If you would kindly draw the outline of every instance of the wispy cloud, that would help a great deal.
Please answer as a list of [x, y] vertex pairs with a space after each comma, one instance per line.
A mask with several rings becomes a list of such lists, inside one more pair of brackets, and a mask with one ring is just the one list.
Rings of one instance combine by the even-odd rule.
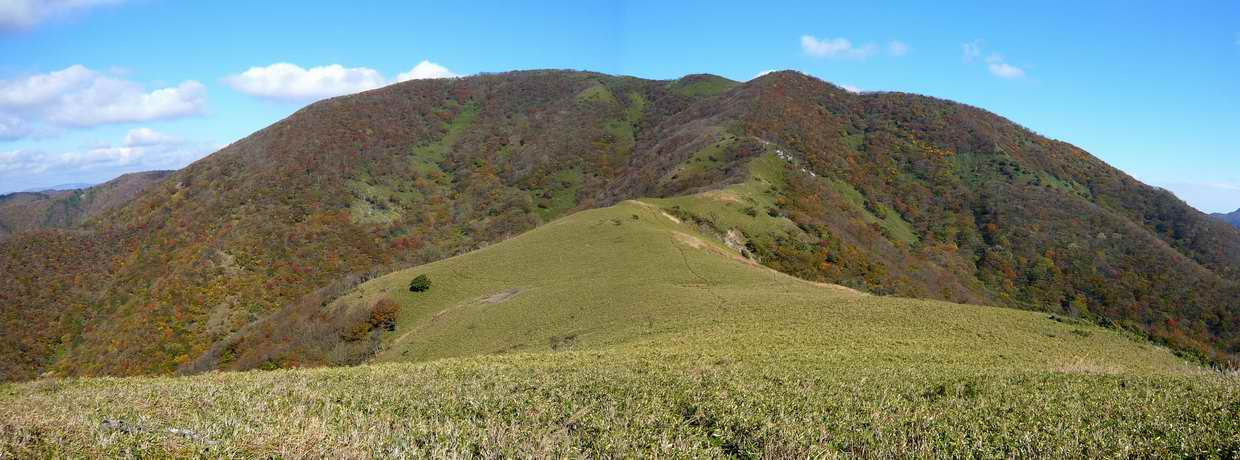
[[962, 44], [962, 58], [964, 62], [969, 63], [981, 56], [981, 40], [976, 40], [972, 42]]
[[179, 137], [173, 136], [159, 132], [149, 128], [143, 127], [130, 130], [126, 135], [124, 139], [123, 145], [129, 147], [140, 147], [166, 145], [178, 145], [184, 142]]
[[89, 146], [78, 149], [58, 152], [49, 152], [37, 149], [20, 149], [0, 152], [0, 177], [6, 176], [72, 173], [103, 169], [127, 167], [132, 170], [143, 170], [181, 167], [219, 148], [211, 142], [192, 142], [147, 128], [138, 128], [129, 131], [120, 143]]
[[996, 76], [1007, 79], [1013, 79], [1020, 78], [1025, 76], [1025, 70], [1007, 63], [1001, 55], [997, 54], [993, 54], [986, 60], [988, 69], [990, 73]]
[[872, 43], [856, 46], [848, 39], [842, 38], [820, 39], [811, 35], [803, 35], [800, 40], [802, 51], [807, 55], [820, 58], [863, 59], [870, 57], [879, 52], [880, 48], [877, 44]]
[[898, 40], [894, 40], [889, 43], [887, 48], [890, 55], [898, 57], [906, 55], [910, 50], [909, 46], [905, 43]]
[[857, 94], [861, 93], [863, 91], [858, 87], [853, 85], [845, 84], [838, 85], [847, 91], [852, 93]]
[[32, 128], [23, 120], [15, 116], [0, 113], [0, 141], [7, 140], [13, 140], [23, 138], [29, 136], [32, 132]]
[[[1011, 64], [1000, 53], [991, 53], [985, 60], [986, 68], [992, 75], [1006, 79], [1018, 79], [1026, 76], [1026, 71], [1024, 68]], [[981, 39], [961, 44], [962, 56], [962, 60], [967, 64], [972, 63], [982, 56], [983, 52], [983, 48]]]
[[125, 0], [1, 0], [0, 5], [0, 32], [27, 30], [48, 19], [95, 7], [122, 3]]
[[262, 67], [253, 67], [241, 73], [224, 77], [223, 82], [235, 90], [253, 96], [270, 100], [286, 102], [305, 102], [374, 89], [392, 83], [415, 79], [448, 78], [459, 76], [442, 65], [423, 60], [408, 71], [398, 74], [395, 80], [386, 79], [378, 70], [365, 67], [348, 68], [337, 64], [306, 68], [290, 63], [277, 63]]

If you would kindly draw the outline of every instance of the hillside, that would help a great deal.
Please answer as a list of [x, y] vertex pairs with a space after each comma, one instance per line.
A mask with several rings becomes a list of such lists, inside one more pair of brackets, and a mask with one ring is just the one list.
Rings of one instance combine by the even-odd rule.
[[[802, 280], [764, 267], [747, 257], [746, 242], [735, 232], [723, 235], [710, 226], [681, 218], [689, 208], [715, 207], [716, 215], [749, 220], [752, 225], [773, 228], [793, 225], [786, 217], [744, 215], [745, 201], [762, 199], [751, 191], [778, 184], [777, 168], [768, 168], [749, 181], [726, 189], [665, 200], [635, 200], [562, 218], [520, 236], [466, 254], [385, 275], [344, 292], [334, 301], [306, 303], [281, 311], [228, 338], [185, 371], [354, 364], [366, 361], [422, 361], [497, 353], [581, 350], [651, 341], [701, 340], [703, 350], [740, 340], [777, 341], [781, 337], [808, 349], [837, 349], [837, 358], [848, 361], [870, 353], [890, 353], [908, 361], [945, 364], [942, 346], [923, 346], [929, 335], [946, 342], [977, 340], [976, 330], [1005, 343], [1012, 350], [959, 350], [958, 366], [985, 367], [1010, 359], [1052, 370], [1086, 354], [1099, 357], [1084, 367], [1137, 366], [1143, 371], [1187, 368], [1183, 361], [1162, 350], [1148, 356], [1141, 339], [1091, 327], [1076, 335], [1066, 333], [1087, 324], [1078, 320], [1051, 321], [1046, 314], [869, 295], [843, 286]], [[428, 276], [433, 286], [425, 293], [409, 292], [410, 281], [419, 275]], [[1064, 350], [1048, 350], [1047, 337], [1083, 339]], [[394, 319], [390, 326], [378, 327], [376, 316]], [[1139, 367], [1155, 356], [1163, 361], [1152, 368]], [[959, 338], [950, 338], [961, 324], [969, 325]], [[397, 304], [389, 310], [378, 308], [389, 299]], [[1074, 347], [1081, 344], [1098, 348], [1088, 353]], [[803, 328], [815, 329], [799, 339]], [[865, 349], [855, 353], [839, 347]], [[1031, 355], [1011, 355], [1022, 349]], [[286, 345], [265, 349], [267, 343]]]
[[1229, 214], [1224, 214], [1220, 213], [1212, 214], [1212, 216], [1223, 221], [1239, 228], [1240, 228], [1240, 210], [1238, 210]]
[[38, 192], [20, 192], [0, 196], [0, 239], [13, 233], [42, 229], [71, 229], [92, 217], [129, 202], [152, 184], [170, 175], [173, 171], [150, 171], [123, 175], [103, 184], [73, 188], [69, 185]]
[[[1146, 186], [1071, 145], [1046, 139], [992, 114], [951, 102], [907, 94], [873, 93], [858, 95], [795, 72], [776, 72], [742, 84], [703, 74], [665, 82], [569, 71], [528, 71], [454, 79], [414, 81], [316, 103], [168, 177], [126, 204], [96, 216], [81, 231], [26, 231], [0, 242], [0, 356], [0, 374], [12, 380], [40, 375], [122, 375], [168, 373], [205, 362], [230, 339], [298, 306], [332, 301], [358, 283], [398, 268], [444, 259], [518, 235], [571, 212], [638, 199], [668, 199], [745, 184], [757, 158], [780, 170], [777, 186], [746, 192], [752, 201], [724, 214], [716, 204], [684, 203], [675, 214], [720, 234], [736, 232], [755, 261], [784, 273], [868, 292], [1039, 310], [1140, 330], [1184, 352], [1222, 361], [1240, 350], [1240, 232], [1197, 212], [1166, 192]], [[283, 346], [260, 333], [253, 353]], [[778, 218], [779, 225], [756, 225], [737, 216]], [[273, 331], [296, 325], [267, 323]], [[307, 354], [289, 362], [318, 360]]]
[[[218, 350], [208, 368], [254, 362], [266, 366], [315, 364], [295, 361], [305, 356], [342, 357], [357, 349], [376, 351], [371, 364], [344, 368], [208, 374], [180, 378], [69, 379], [0, 386], [0, 456], [485, 457], [909, 457], [1231, 457], [1240, 443], [1240, 388], [1234, 377], [1203, 371], [1133, 335], [1043, 313], [863, 294], [847, 288], [797, 279], [752, 262], [733, 236], [675, 217], [677, 207], [729, 207], [725, 196], [762, 199], [748, 193], [777, 183], [769, 168], [722, 194], [711, 192], [669, 200], [633, 201], [573, 214], [516, 237], [466, 254], [396, 272], [359, 285], [328, 304], [307, 304], [309, 316], [290, 310], [277, 324], [300, 324], [297, 332], [257, 325]], [[245, 343], [265, 333], [290, 346], [262, 351]], [[739, 205], [734, 213], [766, 226], [791, 225], [784, 217], [748, 217]], [[429, 291], [409, 292], [410, 281], [421, 274], [432, 280]], [[374, 309], [391, 301], [395, 310]]]

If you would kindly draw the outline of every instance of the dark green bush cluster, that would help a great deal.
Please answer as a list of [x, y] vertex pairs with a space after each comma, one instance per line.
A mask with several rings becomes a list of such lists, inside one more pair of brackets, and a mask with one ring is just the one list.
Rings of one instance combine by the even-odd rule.
[[428, 277], [424, 274], [419, 275], [412, 280], [409, 286], [409, 290], [412, 292], [423, 292], [429, 290], [431, 286], [431, 282]]

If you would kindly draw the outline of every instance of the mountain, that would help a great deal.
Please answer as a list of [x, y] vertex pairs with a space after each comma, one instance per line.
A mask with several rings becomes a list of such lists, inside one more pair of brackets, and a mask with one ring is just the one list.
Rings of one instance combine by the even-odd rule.
[[20, 191], [22, 192], [31, 193], [59, 191], [64, 191], [88, 188], [96, 184], [82, 183], [72, 183], [68, 184], [63, 184], [46, 187], [34, 188]]
[[152, 184], [170, 175], [173, 171], [150, 171], [123, 175], [111, 181], [95, 186], [85, 185], [81, 187], [65, 185], [41, 190], [0, 195], [0, 238], [13, 233], [45, 228], [67, 229], [76, 227], [83, 221], [108, 210], [127, 203]]
[[[866, 292], [1025, 308], [1081, 317], [1135, 330], [1203, 359], [1226, 360], [1240, 349], [1240, 232], [1194, 210], [1167, 192], [1149, 187], [1069, 144], [1049, 140], [989, 112], [944, 100], [899, 93], [855, 94], [796, 72], [775, 72], [742, 84], [706, 74], [661, 81], [571, 71], [527, 71], [454, 79], [414, 81], [316, 103], [154, 184], [132, 201], [97, 215], [79, 229], [25, 231], [0, 242], [0, 356], [0, 374], [22, 379], [47, 372], [57, 375], [125, 375], [194, 370], [238, 336], [256, 351], [280, 348], [275, 331], [295, 327], [306, 302], [328, 303], [373, 276], [486, 247], [575, 211], [644, 198], [670, 198], [708, 191], [719, 197], [713, 204], [687, 203], [671, 211], [681, 219], [741, 242], [751, 260], [802, 279], [840, 284]], [[746, 181], [754, 168], [781, 169], [782, 184], [765, 186]], [[723, 191], [739, 183], [758, 188], [742, 195]], [[739, 214], [722, 211], [719, 203], [743, 205]]]
[[[712, 209], [723, 219], [747, 220], [770, 229], [794, 226], [786, 217], [744, 213], [750, 198], [765, 206], [784, 189], [787, 170], [774, 152], [759, 157], [754, 172], [730, 187], [671, 198], [625, 201], [610, 207], [577, 212], [495, 245], [369, 280], [330, 302], [312, 298], [244, 329], [199, 360], [204, 369], [295, 366], [369, 357], [373, 363], [354, 367], [218, 373], [179, 378], [63, 379], [0, 386], [0, 450], [18, 458], [101, 457], [139, 450], [154, 457], [268, 457], [274, 452], [286, 457], [709, 458], [829, 458], [1020, 457], [1022, 453], [1076, 452], [1083, 457], [1227, 457], [1235, 446], [1240, 398], [1236, 378], [1205, 371], [1128, 334], [1059, 315], [875, 295], [780, 274], [751, 260], [739, 238], [679, 217], [688, 209]], [[428, 277], [429, 290], [410, 292], [411, 280]]]
[[1217, 213], [1211, 215], [1218, 219], [1237, 227], [1240, 227], [1240, 210], [1227, 214]]

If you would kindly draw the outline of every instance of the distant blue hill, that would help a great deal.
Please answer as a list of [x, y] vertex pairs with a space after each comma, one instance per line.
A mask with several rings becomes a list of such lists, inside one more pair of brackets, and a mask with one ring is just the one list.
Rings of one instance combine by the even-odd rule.
[[1240, 210], [1227, 214], [1218, 213], [1212, 214], [1212, 216], [1239, 228], [1240, 228]]
[[69, 184], [63, 184], [47, 187], [35, 188], [20, 191], [27, 193], [48, 192], [53, 191], [74, 190], [88, 188], [96, 184], [84, 183], [73, 183]]

